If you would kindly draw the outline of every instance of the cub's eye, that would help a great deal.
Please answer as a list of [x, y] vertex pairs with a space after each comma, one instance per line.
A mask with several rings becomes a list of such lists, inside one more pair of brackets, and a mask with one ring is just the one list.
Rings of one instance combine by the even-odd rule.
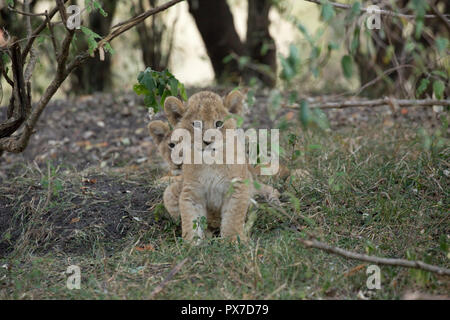
[[201, 128], [202, 126], [202, 122], [197, 120], [197, 121], [192, 122], [192, 126], [195, 128]]
[[169, 143], [168, 145], [170, 149], [173, 149], [175, 147], [175, 143]]
[[215, 127], [218, 128], [219, 128], [223, 127], [224, 123], [223, 121], [216, 121], [215, 123]]

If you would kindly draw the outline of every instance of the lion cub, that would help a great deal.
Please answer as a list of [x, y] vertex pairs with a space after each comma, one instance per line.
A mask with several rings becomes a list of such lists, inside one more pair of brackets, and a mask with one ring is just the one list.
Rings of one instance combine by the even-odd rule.
[[[180, 217], [179, 206], [179, 198], [183, 184], [181, 173], [181, 164], [175, 164], [171, 158], [171, 153], [176, 144], [171, 141], [171, 136], [172, 132], [168, 124], [160, 120], [156, 120], [149, 123], [148, 128], [150, 134], [157, 145], [157, 147], [164, 160], [168, 163], [171, 175], [170, 180], [171, 184], [165, 189], [163, 196], [164, 205], [171, 216], [176, 220]], [[265, 198], [266, 201], [278, 203], [280, 194], [279, 194], [278, 190], [268, 185], [258, 182], [258, 188], [255, 187], [255, 184], [250, 184], [251, 192], [252, 196], [258, 195]], [[253, 180], [256, 180], [255, 176], [259, 170], [249, 165], [247, 166], [251, 172]], [[214, 221], [209, 221], [209, 224], [216, 227], [220, 226], [220, 222]]]
[[181, 192], [182, 185], [181, 164], [179, 165], [174, 163], [171, 158], [171, 153], [176, 144], [171, 141], [171, 133], [172, 133], [168, 124], [160, 120], [156, 120], [149, 123], [148, 129], [151, 136], [157, 145], [158, 150], [162, 156], [164, 160], [168, 163], [170, 172], [169, 182], [171, 182], [165, 190], [163, 196], [164, 206], [171, 216], [176, 220], [180, 217], [179, 208], [179, 196]]
[[[200, 239], [204, 238], [204, 231], [199, 223], [203, 217], [207, 219], [208, 223], [215, 221], [220, 221], [220, 233], [222, 237], [234, 239], [238, 237], [244, 240], [244, 224], [252, 192], [249, 181], [253, 180], [247, 164], [208, 164], [182, 163], [182, 186], [179, 201], [179, 208], [181, 217], [183, 238], [188, 241], [192, 241], [196, 236]], [[236, 129], [236, 122], [231, 114], [241, 114], [243, 110], [243, 96], [237, 91], [232, 92], [224, 99], [212, 92], [202, 91], [191, 96], [185, 107], [181, 101], [175, 97], [168, 97], [165, 102], [164, 109], [171, 123], [176, 124], [175, 129], [184, 129], [194, 138], [194, 130], [200, 130], [202, 138], [207, 129], [218, 129], [224, 138], [227, 129]], [[211, 142], [203, 138], [200, 148], [206, 149]]]

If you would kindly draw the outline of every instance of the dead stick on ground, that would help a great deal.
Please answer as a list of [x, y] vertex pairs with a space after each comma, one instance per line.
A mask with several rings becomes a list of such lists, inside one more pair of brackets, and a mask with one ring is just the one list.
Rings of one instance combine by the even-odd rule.
[[167, 284], [173, 277], [175, 275], [180, 271], [183, 266], [188, 260], [190, 258], [185, 258], [185, 259], [176, 265], [170, 272], [167, 276], [152, 292], [149, 299], [154, 299], [154, 297], [158, 294], [164, 289]]
[[[404, 99], [397, 99], [386, 97], [381, 99], [367, 100], [354, 100], [331, 102], [311, 102], [310, 105], [311, 108], [317, 108], [328, 109], [337, 108], [360, 107], [370, 107], [387, 106], [394, 105], [400, 107], [416, 107], [414, 106], [428, 107], [436, 105], [439, 106], [450, 106], [450, 99], [441, 100], [433, 99], [414, 100]], [[290, 105], [285, 107], [295, 109], [300, 106], [296, 105]]]
[[372, 263], [377, 264], [395, 266], [410, 268], [416, 268], [435, 273], [442, 275], [450, 276], [450, 269], [445, 268], [427, 264], [421, 261], [414, 261], [402, 259], [388, 258], [384, 258], [351, 252], [337, 247], [332, 247], [325, 243], [318, 241], [314, 239], [310, 240], [300, 239], [299, 240], [302, 244], [309, 248], [316, 248], [327, 252], [345, 257], [350, 259], [354, 259]]

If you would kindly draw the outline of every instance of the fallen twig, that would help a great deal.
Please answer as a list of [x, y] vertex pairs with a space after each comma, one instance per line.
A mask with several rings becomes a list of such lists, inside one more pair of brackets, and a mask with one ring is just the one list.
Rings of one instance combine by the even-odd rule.
[[421, 261], [414, 261], [402, 259], [389, 258], [385, 258], [374, 256], [370, 256], [349, 251], [337, 247], [333, 247], [325, 243], [318, 241], [314, 239], [309, 240], [303, 239], [298, 239], [303, 245], [309, 248], [315, 248], [334, 254], [342, 256], [350, 259], [354, 259], [372, 263], [377, 264], [395, 266], [420, 269], [442, 275], [450, 276], [450, 270], [442, 267], [427, 264]]
[[[419, 106], [424, 107], [437, 105], [442, 106], [450, 106], [450, 99], [436, 100], [438, 99], [425, 99], [421, 100], [407, 99], [397, 99], [386, 97], [381, 99], [367, 100], [350, 100], [346, 101], [324, 102], [311, 102], [309, 106], [311, 108], [317, 108], [328, 109], [337, 108], [360, 107], [370, 107], [389, 106], [393, 105], [397, 107], [414, 107]], [[287, 105], [284, 107], [295, 109], [299, 107], [296, 103], [292, 105]]]
[[167, 284], [173, 277], [175, 275], [180, 271], [183, 266], [188, 260], [190, 258], [186, 258], [179, 263], [172, 269], [164, 280], [158, 285], [156, 287], [151, 293], [149, 299], [154, 299], [154, 297], [158, 294], [164, 289]]

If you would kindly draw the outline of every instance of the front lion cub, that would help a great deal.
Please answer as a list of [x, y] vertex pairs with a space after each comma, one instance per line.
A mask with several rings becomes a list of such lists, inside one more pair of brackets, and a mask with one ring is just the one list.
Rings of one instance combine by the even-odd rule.
[[[179, 208], [181, 217], [183, 238], [188, 241], [192, 241], [196, 237], [203, 239], [205, 234], [200, 222], [203, 216], [209, 221], [220, 221], [220, 236], [234, 240], [238, 237], [244, 241], [244, 223], [250, 201], [251, 193], [250, 185], [251, 177], [247, 164], [207, 164], [203, 163], [197, 164], [192, 162], [182, 164], [182, 177], [183, 183], [179, 201]], [[176, 124], [175, 129], [186, 129], [194, 138], [194, 130], [201, 130], [201, 151], [207, 149], [211, 142], [204, 139], [204, 133], [209, 129], [218, 129], [226, 141], [226, 129], [236, 129], [236, 122], [231, 114], [241, 114], [243, 110], [243, 95], [237, 91], [231, 92], [224, 100], [218, 95], [212, 92], [202, 91], [191, 96], [185, 107], [179, 99], [172, 97], [168, 97], [165, 102], [164, 109], [171, 123]], [[195, 152], [192, 142], [191, 149]]]
[[[169, 166], [171, 176], [163, 178], [159, 180], [169, 181], [170, 183], [165, 190], [163, 196], [164, 206], [173, 219], [177, 221], [180, 216], [179, 209], [179, 197], [182, 190], [183, 181], [181, 174], [181, 164], [176, 164], [172, 161], [171, 154], [172, 150], [174, 150], [176, 144], [171, 139], [172, 132], [168, 124], [160, 120], [156, 120], [149, 123], [148, 128], [149, 132], [157, 146], [160, 153]], [[251, 195], [253, 197], [257, 195], [262, 197], [269, 202], [279, 203], [279, 192], [274, 188], [258, 181], [256, 176], [259, 172], [259, 168], [255, 168], [248, 164], [248, 168], [252, 175], [252, 180], [258, 183], [250, 183]], [[207, 224], [216, 228], [220, 227], [220, 218], [218, 221], [213, 221], [209, 215], [206, 219], [210, 218]]]

